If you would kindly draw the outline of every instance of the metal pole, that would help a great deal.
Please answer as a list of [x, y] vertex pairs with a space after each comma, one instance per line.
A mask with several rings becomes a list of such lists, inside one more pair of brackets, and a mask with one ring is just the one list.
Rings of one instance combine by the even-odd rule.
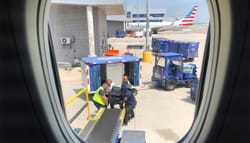
[[87, 6], [86, 10], [87, 14], [87, 20], [88, 32], [88, 36], [89, 42], [88, 40], [89, 44], [89, 56], [95, 56], [95, 47], [94, 32], [94, 28], [93, 17], [93, 13], [92, 6]]
[[140, 19], [139, 14], [139, 0], [137, 0], [137, 17], [136, 15], [137, 21], [137, 30], [138, 32], [140, 27], [139, 26], [139, 17]]
[[147, 17], [146, 21], [147, 19], [146, 26], [146, 50], [144, 51], [149, 51], [149, 47], [150, 49], [149, 45], [150, 47], [149, 42], [149, 15], [150, 17], [149, 12], [149, 0], [146, 0], [146, 13]]

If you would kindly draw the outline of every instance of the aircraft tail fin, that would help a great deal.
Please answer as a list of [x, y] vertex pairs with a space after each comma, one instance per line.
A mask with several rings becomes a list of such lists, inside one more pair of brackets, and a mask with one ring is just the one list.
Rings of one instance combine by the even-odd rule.
[[182, 27], [188, 26], [192, 26], [194, 22], [195, 17], [198, 9], [198, 6], [194, 6], [190, 12], [182, 19], [180, 21], [179, 26], [184, 26]]

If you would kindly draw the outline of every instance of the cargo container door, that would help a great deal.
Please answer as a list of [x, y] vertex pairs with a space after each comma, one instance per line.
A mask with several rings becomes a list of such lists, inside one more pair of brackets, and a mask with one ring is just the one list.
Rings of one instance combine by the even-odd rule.
[[128, 75], [129, 79], [129, 81], [130, 81], [132, 85], [137, 86], [139, 85], [139, 75], [140, 77], [139, 73], [140, 75], [139, 70], [139, 62], [128, 62], [124, 63], [125, 65], [125, 74]]
[[198, 54], [199, 42], [190, 42], [188, 45], [188, 54], [187, 58], [193, 58], [197, 56], [198, 56]]
[[93, 91], [97, 90], [101, 85], [101, 74], [100, 65], [90, 65], [90, 90]]
[[139, 84], [140, 80], [139, 82], [140, 76], [140, 63], [139, 62], [135, 62], [134, 65], [134, 86], [139, 86]]

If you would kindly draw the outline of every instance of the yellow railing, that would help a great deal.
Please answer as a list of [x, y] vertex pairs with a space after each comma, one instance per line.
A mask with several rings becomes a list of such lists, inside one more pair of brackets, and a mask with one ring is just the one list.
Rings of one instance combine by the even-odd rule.
[[73, 102], [74, 100], [84, 93], [85, 93], [87, 106], [88, 110], [88, 120], [91, 120], [90, 111], [90, 106], [89, 102], [88, 89], [86, 88], [84, 88], [81, 90], [69, 99], [64, 102], [65, 107], [66, 106]]
[[87, 88], [84, 88], [81, 90], [69, 99], [65, 101], [64, 105], [66, 106], [72, 102], [78, 97], [82, 94], [85, 93], [87, 94], [85, 95], [88, 95], [88, 91]]
[[[86, 98], [86, 102], [88, 111], [88, 115], [87, 118], [88, 120], [81, 129], [82, 130], [78, 133], [78, 137], [84, 130], [84, 129], [91, 119], [92, 120], [99, 120], [105, 110], [105, 108], [100, 108], [97, 114], [93, 117], [91, 117], [90, 112], [90, 105], [89, 101], [88, 90], [87, 88], [84, 88], [82, 89], [77, 93], [73, 96], [64, 102], [65, 107], [66, 106], [73, 102], [74, 100], [84, 93], [85, 93]], [[119, 120], [123, 121], [122, 120], [124, 119], [125, 115], [125, 109], [123, 109], [120, 115]]]

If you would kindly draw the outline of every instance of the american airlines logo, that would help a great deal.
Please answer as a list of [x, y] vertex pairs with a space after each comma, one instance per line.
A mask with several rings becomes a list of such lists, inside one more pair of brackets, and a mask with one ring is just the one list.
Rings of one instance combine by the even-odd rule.
[[194, 19], [198, 9], [198, 6], [194, 6], [193, 8], [189, 13], [189, 14], [184, 17], [181, 21], [179, 25], [180, 26], [189, 26], [193, 25]]

